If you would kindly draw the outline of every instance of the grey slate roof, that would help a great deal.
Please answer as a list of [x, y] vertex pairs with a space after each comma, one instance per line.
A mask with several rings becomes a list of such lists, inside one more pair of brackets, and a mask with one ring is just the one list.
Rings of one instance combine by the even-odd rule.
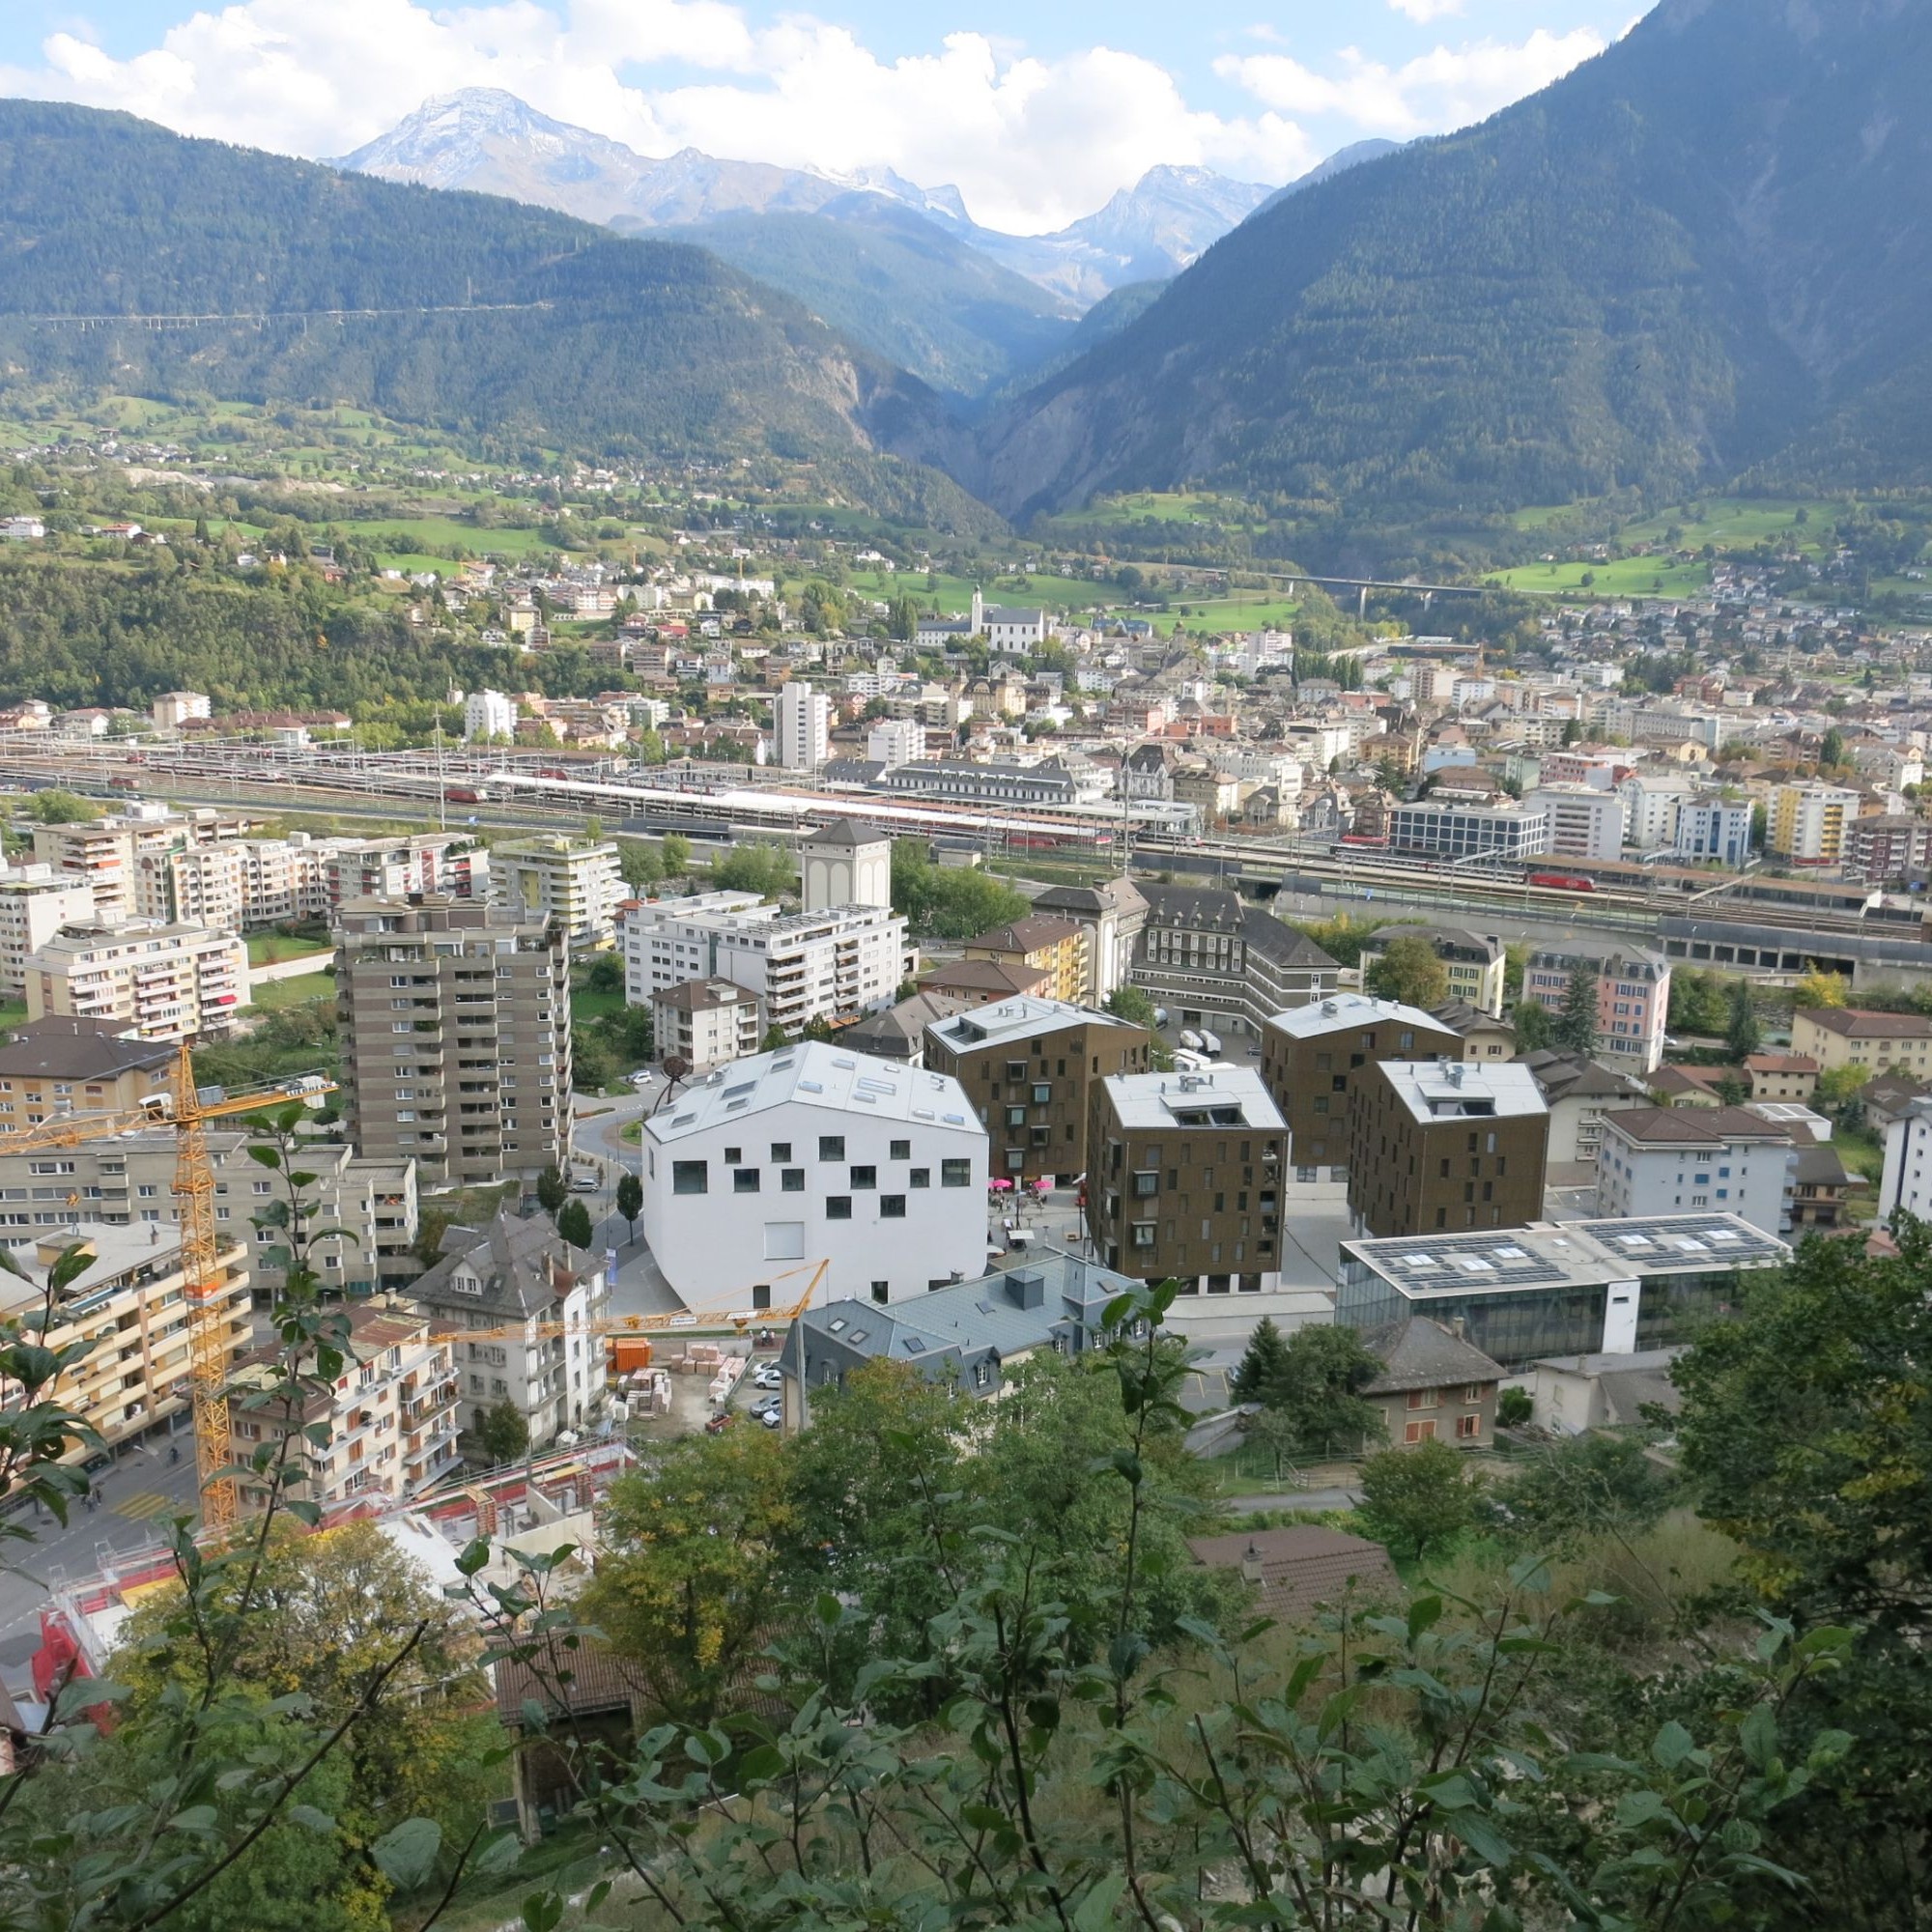
[[[440, 1309], [471, 1310], [520, 1319], [546, 1313], [559, 1297], [553, 1264], [568, 1267], [563, 1241], [547, 1218], [522, 1219], [504, 1210], [484, 1230], [451, 1225], [441, 1241], [441, 1259], [407, 1290], [410, 1298]], [[480, 1295], [459, 1291], [451, 1285], [460, 1264], [468, 1259], [484, 1282]]]
[[959, 1013], [967, 1005], [961, 996], [928, 992], [916, 994], [878, 1013], [868, 1015], [840, 1032], [840, 1043], [857, 1051], [891, 1060], [911, 1060], [919, 1050], [927, 1026]]
[[1036, 897], [1033, 903], [1036, 912], [1059, 913], [1073, 916], [1100, 914], [1110, 910], [1124, 916], [1147, 909], [1148, 901], [1134, 880], [1122, 877], [1089, 886], [1062, 886], [1053, 888]]
[[[809, 1310], [794, 1322], [783, 1345], [780, 1367], [809, 1391], [836, 1384], [848, 1372], [871, 1360], [890, 1359], [914, 1368], [928, 1380], [954, 1379], [969, 1393], [991, 1395], [999, 1387], [1002, 1361], [1062, 1341], [1076, 1353], [1096, 1346], [1106, 1305], [1136, 1283], [1093, 1262], [1049, 1246], [1028, 1256], [1024, 1266], [955, 1284], [890, 1306], [853, 1298]], [[978, 1385], [974, 1372], [983, 1363], [989, 1371], [984, 1386]]]
[[1412, 1317], [1396, 1325], [1364, 1333], [1363, 1345], [1383, 1362], [1382, 1370], [1362, 1391], [1367, 1396], [1499, 1381], [1505, 1372], [1498, 1363], [1451, 1330], [1426, 1318]]
[[21, 1023], [11, 1030], [11, 1038], [0, 1046], [0, 1075], [12, 1077], [97, 1080], [109, 1079], [130, 1070], [155, 1070], [172, 1065], [177, 1055], [173, 1043], [121, 1037], [114, 1023], [104, 1026], [78, 1019], [50, 1016]]
[[890, 835], [846, 817], [809, 835], [804, 842], [816, 846], [829, 846], [850, 849], [888, 841]]
[[1586, 1057], [1541, 1049], [1518, 1056], [1518, 1063], [1527, 1067], [1548, 1103], [1569, 1098], [1624, 1098], [1639, 1104], [1649, 1099], [1645, 1086]]

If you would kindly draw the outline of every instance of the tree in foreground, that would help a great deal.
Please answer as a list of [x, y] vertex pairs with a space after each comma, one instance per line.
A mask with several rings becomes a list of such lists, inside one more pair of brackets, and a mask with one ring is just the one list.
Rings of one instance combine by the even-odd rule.
[[1473, 1521], [1478, 1498], [1477, 1486], [1463, 1452], [1436, 1438], [1413, 1445], [1386, 1450], [1369, 1459], [1360, 1474], [1362, 1500], [1359, 1513], [1370, 1533], [1421, 1561], [1431, 1548], [1447, 1545]]

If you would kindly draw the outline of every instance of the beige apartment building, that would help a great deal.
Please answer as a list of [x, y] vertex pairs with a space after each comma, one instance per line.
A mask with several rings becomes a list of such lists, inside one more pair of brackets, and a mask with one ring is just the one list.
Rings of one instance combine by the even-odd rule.
[[140, 881], [141, 859], [184, 845], [203, 846], [244, 838], [252, 828], [248, 818], [204, 807], [181, 813], [160, 803], [137, 803], [99, 820], [33, 827], [34, 859], [87, 884], [94, 894], [94, 918], [106, 924], [143, 916]]
[[170, 1090], [178, 1054], [171, 1044], [124, 1037], [114, 1024], [69, 1018], [45, 1018], [17, 1025], [0, 1045], [0, 1135], [38, 1124], [57, 1113], [125, 1113]]
[[[458, 1383], [449, 1342], [432, 1337], [428, 1318], [384, 1300], [350, 1310], [349, 1364], [328, 1396], [313, 1398], [298, 1416], [290, 1414], [268, 1394], [275, 1382], [275, 1350], [256, 1350], [240, 1363], [229, 1388], [231, 1444], [235, 1462], [248, 1464], [265, 1444], [275, 1444], [287, 1430], [322, 1427], [329, 1432], [326, 1446], [311, 1437], [299, 1446], [307, 1480], [294, 1493], [324, 1508], [364, 1495], [402, 1501], [415, 1495], [460, 1464], [456, 1421]], [[261, 1510], [270, 1498], [269, 1485], [242, 1480], [236, 1486], [242, 1509]]]
[[1850, 1065], [1876, 1071], [1888, 1067], [1922, 1077], [1932, 1074], [1932, 1020], [1922, 1015], [1869, 1011], [1845, 1009], [1800, 1009], [1793, 1016], [1791, 1053], [1814, 1061], [1820, 1072], [1832, 1072]]
[[488, 1184], [507, 1178], [529, 1181], [569, 1157], [572, 1065], [567, 941], [559, 923], [518, 920], [504, 908], [438, 896], [414, 903], [369, 899], [345, 904], [338, 917], [337, 997], [343, 1110], [352, 1140], [363, 1157], [389, 1162], [415, 1160], [426, 1180]]
[[249, 1001], [249, 970], [245, 944], [236, 932], [134, 920], [113, 928], [97, 924], [64, 929], [28, 959], [26, 994], [30, 1018], [63, 1017], [108, 1023], [151, 1040], [225, 1035]]
[[651, 995], [654, 1047], [660, 1062], [675, 1057], [683, 1059], [694, 1075], [758, 1052], [763, 1032], [760, 1003], [755, 995], [724, 980], [693, 980]]
[[[51, 1350], [85, 1340], [94, 1346], [57, 1386], [57, 1399], [83, 1418], [108, 1449], [168, 1425], [185, 1428], [191, 1399], [191, 1350], [179, 1236], [172, 1229], [81, 1225], [11, 1248], [20, 1274], [0, 1273], [0, 1315], [17, 1316], [41, 1305], [50, 1269], [75, 1242], [85, 1245], [90, 1264], [56, 1298], [51, 1324], [41, 1339]], [[243, 1245], [222, 1238], [215, 1257], [219, 1282], [211, 1318], [218, 1323], [224, 1356], [237, 1361], [251, 1342], [250, 1284]], [[76, 1442], [61, 1460], [74, 1464], [97, 1453], [96, 1444]]]

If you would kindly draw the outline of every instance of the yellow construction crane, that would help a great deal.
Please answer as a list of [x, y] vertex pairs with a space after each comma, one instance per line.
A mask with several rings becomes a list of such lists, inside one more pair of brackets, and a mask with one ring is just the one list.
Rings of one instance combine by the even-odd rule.
[[[775, 1310], [682, 1310], [672, 1313], [600, 1318], [579, 1324], [556, 1321], [502, 1324], [484, 1328], [448, 1328], [432, 1330], [433, 1341], [476, 1342], [533, 1339], [544, 1340], [585, 1334], [606, 1338], [620, 1338], [670, 1331], [690, 1333], [743, 1333], [754, 1328], [786, 1326], [809, 1308], [830, 1266], [829, 1258], [816, 1264], [805, 1292], [790, 1305]], [[804, 1271], [803, 1266], [773, 1278], [780, 1281]]]
[[222, 1332], [214, 1317], [222, 1285], [215, 1270], [218, 1248], [213, 1210], [214, 1178], [207, 1148], [206, 1122], [254, 1113], [291, 1100], [306, 1100], [335, 1090], [335, 1082], [317, 1076], [204, 1103], [198, 1094], [188, 1039], [180, 1043], [171, 1092], [150, 1095], [140, 1106], [109, 1114], [63, 1115], [23, 1129], [0, 1133], [0, 1154], [70, 1147], [141, 1128], [172, 1127], [176, 1137], [176, 1171], [173, 1191], [180, 1202], [180, 1255], [190, 1344], [191, 1401], [205, 1525], [217, 1531], [231, 1526], [238, 1511], [235, 1485], [218, 1477], [232, 1458], [226, 1387], [229, 1371]]

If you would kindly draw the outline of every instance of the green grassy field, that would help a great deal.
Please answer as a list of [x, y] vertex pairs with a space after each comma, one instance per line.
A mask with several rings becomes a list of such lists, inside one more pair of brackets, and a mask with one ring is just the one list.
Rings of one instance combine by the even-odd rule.
[[273, 932], [259, 932], [249, 935], [246, 944], [251, 965], [274, 964], [310, 954], [326, 957], [330, 955], [331, 950], [326, 941]]
[[1679, 564], [1661, 556], [1628, 558], [1610, 562], [1568, 561], [1530, 564], [1494, 574], [1494, 581], [1509, 590], [1551, 596], [1592, 599], [1662, 596], [1667, 597], [1689, 596], [1707, 587], [1711, 579], [1710, 567], [1702, 563]]
[[252, 1003], [258, 1009], [271, 1011], [288, 1009], [322, 1000], [333, 1000], [336, 989], [335, 980], [326, 973], [319, 972], [291, 979], [266, 982], [250, 990]]
[[[1103, 601], [1106, 587], [1090, 581], [1033, 573], [1024, 578], [1006, 577], [981, 581], [980, 587], [987, 603], [1085, 611]], [[968, 611], [974, 587], [973, 580], [946, 574], [936, 576], [936, 588], [928, 590], [926, 575], [916, 571], [893, 572], [853, 572], [848, 582], [852, 590], [864, 596], [885, 600], [909, 594], [923, 610], [935, 603], [942, 611]]]
[[626, 1003], [622, 990], [595, 991], [585, 986], [573, 987], [571, 1001], [573, 1025], [582, 1026], [604, 1016], [623, 1012]]
[[535, 529], [509, 527], [484, 527], [452, 518], [435, 516], [412, 518], [376, 517], [365, 521], [340, 513], [327, 520], [349, 528], [365, 541], [409, 554], [417, 546], [431, 544], [460, 548], [475, 556], [487, 554], [523, 556], [553, 548], [546, 538]]
[[1257, 520], [1254, 510], [1237, 499], [1209, 493], [1168, 493], [1143, 492], [1100, 498], [1082, 509], [1056, 515], [1054, 523], [1075, 527], [1104, 526], [1126, 522], [1149, 521], [1185, 525], [1213, 522], [1244, 527]]

